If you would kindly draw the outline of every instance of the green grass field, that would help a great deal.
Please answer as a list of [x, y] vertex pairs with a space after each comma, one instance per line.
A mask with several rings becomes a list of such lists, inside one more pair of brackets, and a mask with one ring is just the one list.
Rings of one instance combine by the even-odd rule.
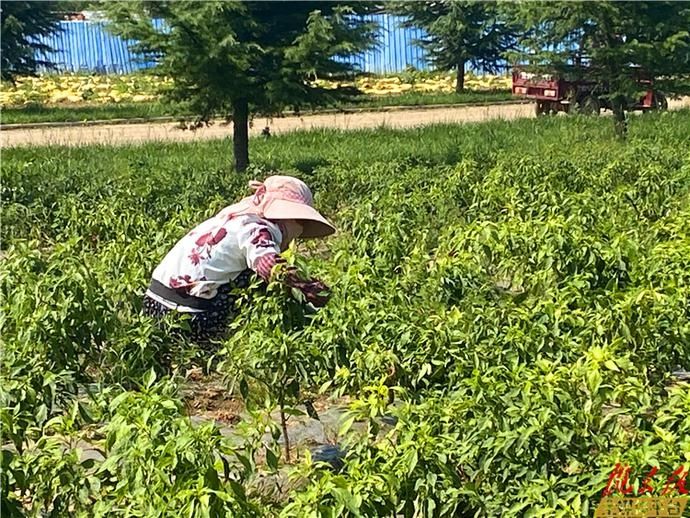
[[[179, 117], [192, 116], [184, 104], [166, 104], [159, 102], [141, 102], [139, 103], [116, 103], [97, 105], [49, 105], [35, 104], [19, 107], [4, 107], [0, 113], [0, 123], [5, 124], [19, 124], [53, 122], [76, 122], [121, 119], [147, 119], [159, 117]], [[409, 93], [386, 96], [364, 96], [355, 102], [338, 104], [323, 109], [355, 109], [380, 108], [392, 106], [420, 106], [438, 104], [469, 104], [507, 101], [513, 99], [510, 91], [497, 91], [477, 92], [469, 91], [463, 94], [447, 93]], [[305, 110], [306, 114], [311, 110]]]
[[1, 124], [19, 124], [57, 122], [77, 122], [103, 120], [165, 117], [186, 115], [187, 111], [182, 106], [171, 104], [166, 105], [158, 102], [143, 102], [139, 103], [117, 103], [98, 105], [52, 105], [32, 104], [20, 107], [4, 107], [0, 113]]
[[[591, 516], [616, 462], [630, 465], [636, 478], [657, 466], [654, 495], [690, 452], [690, 385], [674, 382], [670, 374], [679, 364], [690, 370], [690, 110], [630, 117], [628, 142], [618, 141], [608, 118], [560, 117], [427, 127], [413, 130], [315, 131], [251, 140], [251, 170], [241, 176], [232, 170], [231, 144], [227, 140], [114, 147], [102, 146], [3, 149], [2, 282], [2, 476], [4, 510], [40, 514], [151, 516], [160, 511], [181, 516], [439, 516], [568, 517]], [[214, 423], [193, 424], [182, 398], [185, 366], [208, 359], [191, 344], [170, 339], [164, 329], [140, 314], [142, 295], [154, 265], [189, 228], [246, 193], [246, 181], [280, 171], [301, 177], [314, 189], [316, 205], [340, 230], [326, 241], [299, 244], [297, 264], [333, 287], [331, 302], [314, 316], [305, 315], [289, 293], [272, 286], [267, 295], [256, 291], [212, 367], [229, 381], [228, 390], [249, 408], [235, 437], [224, 437]], [[302, 446], [300, 461], [287, 464], [277, 439], [282, 431], [264, 417], [281, 399], [300, 411], [304, 396], [350, 396], [350, 421], [330, 439], [348, 447], [340, 473], [312, 462]], [[294, 482], [275, 492], [266, 490], [266, 479], [289, 471]], [[79, 454], [85, 443], [95, 445], [105, 457], [85, 460]], [[168, 373], [158, 361], [166, 354], [180, 367]], [[383, 414], [393, 414], [398, 420], [384, 426]]]

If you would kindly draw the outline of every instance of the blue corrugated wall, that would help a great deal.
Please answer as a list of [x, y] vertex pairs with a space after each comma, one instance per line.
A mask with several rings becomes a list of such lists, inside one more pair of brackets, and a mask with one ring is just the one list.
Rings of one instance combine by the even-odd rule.
[[140, 55], [130, 52], [128, 46], [130, 42], [108, 32], [103, 22], [80, 21], [66, 21], [60, 23], [61, 30], [49, 36], [38, 38], [42, 42], [55, 50], [42, 56], [42, 58], [54, 64], [58, 72], [87, 72], [123, 74], [154, 66], [152, 61], [143, 59]]
[[361, 72], [380, 74], [401, 72], [410, 67], [420, 70], [428, 70], [428, 65], [425, 59], [425, 51], [413, 42], [417, 39], [423, 38], [425, 34], [423, 30], [418, 28], [406, 28], [400, 27], [403, 18], [385, 14], [365, 16], [365, 20], [377, 22], [379, 26], [378, 37], [378, 43], [376, 47], [360, 55], [352, 56], [344, 60], [353, 63]]
[[[43, 58], [55, 64], [58, 72], [76, 72], [125, 74], [154, 66], [153, 62], [131, 52], [128, 47], [129, 42], [109, 33], [103, 22], [83, 21], [61, 22], [62, 31], [39, 39], [56, 51], [46, 54]], [[384, 14], [367, 16], [367, 19], [378, 22], [380, 27], [378, 47], [360, 55], [353, 55], [343, 60], [352, 63], [363, 72], [380, 74], [401, 72], [410, 67], [420, 70], [429, 69], [425, 59], [425, 52], [413, 41], [424, 36], [422, 29], [414, 28], [409, 29], [400, 27], [401, 17]]]

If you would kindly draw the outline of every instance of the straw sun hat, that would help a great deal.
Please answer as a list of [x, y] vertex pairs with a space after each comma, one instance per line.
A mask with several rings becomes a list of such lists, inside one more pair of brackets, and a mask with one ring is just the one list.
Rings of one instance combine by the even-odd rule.
[[313, 196], [308, 186], [300, 180], [290, 176], [275, 175], [267, 178], [262, 182], [250, 180], [249, 185], [255, 191], [254, 195], [241, 200], [238, 204], [241, 213], [256, 213], [269, 220], [284, 220], [291, 219], [298, 220], [303, 226], [302, 238], [308, 238], [323, 237], [334, 233], [335, 229], [320, 213], [313, 208]]

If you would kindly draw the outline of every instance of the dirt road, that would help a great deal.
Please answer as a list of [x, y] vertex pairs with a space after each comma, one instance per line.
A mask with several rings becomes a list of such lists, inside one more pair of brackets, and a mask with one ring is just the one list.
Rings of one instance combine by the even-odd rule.
[[[474, 122], [492, 119], [511, 119], [534, 116], [534, 106], [530, 104], [500, 104], [502, 105], [470, 106], [394, 111], [320, 114], [269, 119], [256, 118], [249, 134], [256, 135], [268, 126], [272, 134], [316, 128], [358, 129], [379, 127], [406, 128], [437, 123]], [[217, 124], [194, 131], [182, 131], [176, 123], [138, 123], [134, 124], [17, 129], [0, 132], [1, 147], [48, 145], [121, 144], [148, 141], [194, 141], [230, 137], [232, 132], [232, 126]], [[690, 106], [690, 96], [669, 103], [671, 109]]]

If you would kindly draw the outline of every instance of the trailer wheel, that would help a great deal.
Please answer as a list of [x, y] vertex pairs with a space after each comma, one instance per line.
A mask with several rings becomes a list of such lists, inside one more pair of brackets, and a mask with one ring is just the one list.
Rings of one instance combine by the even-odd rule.
[[558, 106], [554, 102], [550, 101], [537, 101], [535, 112], [537, 116], [544, 116], [549, 115], [556, 114], [558, 110]]
[[584, 115], [594, 115], [599, 116], [601, 109], [601, 103], [597, 97], [588, 95], [580, 100], [577, 104], [577, 112]]
[[666, 111], [668, 108], [668, 102], [665, 96], [662, 92], [655, 91], [653, 95], [652, 104], [652, 109], [655, 110]]

